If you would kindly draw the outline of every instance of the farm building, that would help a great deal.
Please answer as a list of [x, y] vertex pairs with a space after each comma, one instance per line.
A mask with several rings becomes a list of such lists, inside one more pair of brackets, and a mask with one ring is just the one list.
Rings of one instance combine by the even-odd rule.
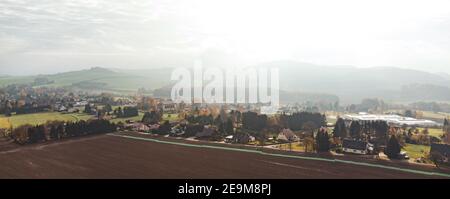
[[230, 135], [226, 137], [225, 138], [225, 142], [230, 143], [248, 144], [250, 142], [255, 141], [255, 137], [252, 136], [247, 133], [239, 133], [235, 135]]
[[280, 140], [288, 142], [292, 142], [299, 141], [299, 137], [292, 132], [292, 130], [288, 129], [283, 129], [278, 135], [277, 139]]
[[345, 152], [350, 153], [359, 154], [363, 155], [368, 154], [372, 151], [373, 151], [373, 145], [365, 141], [361, 141], [349, 139], [344, 139], [342, 145], [344, 153]]
[[175, 113], [177, 109], [177, 105], [171, 101], [163, 101], [158, 104], [158, 109], [163, 111], [165, 113]]
[[159, 129], [160, 125], [158, 124], [153, 124], [148, 126], [149, 128], [149, 130], [155, 130]]
[[130, 129], [134, 131], [145, 132], [149, 131], [150, 129], [151, 128], [146, 125], [142, 123], [130, 123], [132, 124], [127, 124], [124, 126], [128, 129]]
[[65, 112], [69, 110], [63, 105], [62, 105], [58, 108], [58, 112]]

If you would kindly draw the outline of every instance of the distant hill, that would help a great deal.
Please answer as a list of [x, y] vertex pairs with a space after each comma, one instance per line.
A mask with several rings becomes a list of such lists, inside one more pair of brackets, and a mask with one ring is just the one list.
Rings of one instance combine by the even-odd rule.
[[[279, 61], [261, 64], [254, 67], [275, 67], [280, 69], [280, 89], [287, 92], [287, 100], [313, 99], [319, 95], [329, 98], [339, 97], [341, 104], [358, 103], [365, 98], [381, 98], [387, 101], [410, 101], [429, 100], [450, 101], [449, 91], [450, 79], [448, 74], [434, 74], [421, 71], [389, 67], [358, 68], [349, 66], [326, 66], [288, 61]], [[51, 83], [47, 86], [68, 86], [85, 89], [91, 87], [98, 89], [117, 91], [135, 91], [139, 88], [154, 89], [165, 88], [171, 84], [170, 79], [172, 68], [146, 69], [139, 70], [117, 69], [98, 68], [48, 75], [18, 77], [6, 76], [0, 77], [0, 86], [16, 83], [32, 83], [38, 78], [47, 78]]]
[[130, 73], [124, 73], [104, 68], [96, 67], [86, 70], [75, 71], [48, 75], [41, 75], [21, 77], [0, 77], [0, 86], [4, 86], [15, 83], [33, 83], [38, 78], [47, 78], [51, 83], [44, 86], [57, 86], [72, 87], [84, 89], [88, 89], [90, 86], [93, 89], [109, 90], [116, 91], [135, 91], [140, 87], [158, 88], [166, 83], [159, 84], [155, 83], [154, 78], [144, 75], [137, 75]]
[[446, 86], [442, 86], [425, 84], [412, 84], [404, 86], [403, 86], [400, 93], [401, 97], [401, 99], [415, 99], [415, 101], [450, 101], [450, 88]]
[[[327, 94], [316, 93], [294, 92], [289, 92], [281, 90], [279, 91], [280, 97], [280, 102], [285, 104], [290, 103], [301, 103], [312, 102], [319, 103], [324, 105], [328, 105], [332, 104], [333, 106], [336, 102], [340, 102], [338, 96]], [[164, 86], [162, 87], [154, 90], [153, 95], [157, 97], [163, 97], [167, 98], [170, 97], [171, 92], [172, 88], [172, 84], [168, 84], [170, 85]]]
[[442, 72], [443, 73], [438, 73], [436, 74], [448, 80], [450, 80], [450, 74]]
[[405, 100], [404, 95], [400, 94], [400, 90], [406, 86], [416, 84], [426, 84], [430, 86], [440, 86], [446, 87], [450, 86], [450, 80], [439, 75], [420, 71], [390, 67], [357, 68], [355, 67], [340, 67], [324, 66], [295, 62], [284, 61], [280, 62], [273, 62], [259, 65], [258, 67], [278, 67], [280, 71], [280, 89], [294, 91], [327, 93], [337, 95], [343, 103], [355, 103], [359, 102], [364, 98], [369, 98], [376, 97], [394, 101], [403, 100], [413, 101], [425, 98], [432, 100], [437, 98], [432, 95], [424, 96], [420, 91], [412, 93]]

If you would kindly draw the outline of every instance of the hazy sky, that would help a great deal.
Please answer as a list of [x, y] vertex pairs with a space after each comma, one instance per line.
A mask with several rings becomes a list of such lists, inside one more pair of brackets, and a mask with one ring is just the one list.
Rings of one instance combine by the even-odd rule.
[[225, 60], [244, 65], [267, 61], [288, 59], [318, 64], [337, 65], [352, 65], [360, 67], [381, 66], [395, 66], [435, 72], [450, 72], [450, 0], [378, 0], [374, 1], [354, 0], [316, 0], [312, 1], [256, 0], [0, 0], [0, 74], [21, 74], [58, 72], [95, 66], [122, 68], [137, 68], [173, 66], [183, 63], [189, 63], [199, 57], [217, 58], [218, 62]]

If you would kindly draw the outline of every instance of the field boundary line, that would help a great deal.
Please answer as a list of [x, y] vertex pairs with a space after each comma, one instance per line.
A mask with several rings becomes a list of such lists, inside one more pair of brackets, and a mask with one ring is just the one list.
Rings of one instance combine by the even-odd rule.
[[132, 139], [159, 143], [175, 145], [190, 147], [216, 149], [242, 152], [253, 153], [270, 156], [289, 158], [294, 158], [298, 159], [320, 161], [327, 162], [331, 162], [355, 165], [360, 166], [366, 166], [370, 167], [386, 169], [400, 171], [410, 173], [426, 175], [431, 176], [438, 176], [450, 178], [450, 174], [435, 172], [424, 171], [412, 169], [408, 169], [399, 167], [370, 163], [353, 161], [347, 160], [333, 159], [314, 157], [300, 156], [281, 154], [265, 152], [256, 150], [248, 149], [242, 149], [230, 147], [220, 146], [215, 146], [203, 144], [192, 144], [176, 142], [167, 141], [149, 138], [138, 137], [125, 135], [111, 134], [107, 134], [107, 135]]

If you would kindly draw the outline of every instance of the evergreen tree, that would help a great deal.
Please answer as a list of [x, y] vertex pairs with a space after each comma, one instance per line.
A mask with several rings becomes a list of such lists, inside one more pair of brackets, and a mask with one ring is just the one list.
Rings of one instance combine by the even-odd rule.
[[387, 146], [385, 150], [385, 154], [391, 159], [393, 158], [397, 158], [400, 152], [401, 152], [401, 148], [402, 148], [398, 140], [395, 135], [392, 135], [389, 140]]
[[11, 109], [8, 105], [7, 107], [6, 105], [4, 113], [5, 117], [11, 117], [12, 113], [11, 115]]
[[166, 121], [161, 125], [159, 126], [158, 131], [157, 133], [161, 135], [169, 134], [170, 130], [171, 130], [171, 126], [169, 122], [170, 121]]
[[31, 127], [27, 129], [28, 139], [28, 143], [37, 143], [38, 140], [35, 132], [35, 128], [33, 127]]
[[316, 136], [316, 140], [317, 150], [319, 152], [328, 152], [330, 148], [330, 144], [329, 137], [327, 130], [325, 128], [321, 128], [318, 132]]
[[110, 104], [106, 104], [104, 107], [104, 111], [109, 114], [112, 110], [112, 106]]
[[36, 127], [34, 128], [36, 128], [37, 138], [38, 141], [45, 141], [47, 140], [46, 135], [46, 129], [44, 125], [40, 125]]
[[242, 121], [242, 113], [240, 111], [236, 111], [236, 119], [238, 123], [241, 123]]
[[90, 114], [91, 114], [92, 110], [90, 104], [86, 104], [85, 107], [84, 112]]
[[227, 134], [231, 134], [235, 132], [234, 131], [233, 123], [232, 119], [228, 118], [225, 124], [225, 131]]
[[450, 126], [449, 122], [445, 117], [444, 122], [444, 124], [443, 129], [444, 133], [450, 133]]
[[138, 116], [139, 112], [138, 114], [138, 111], [137, 107], [124, 107], [123, 110], [123, 115], [122, 113], [121, 117], [133, 117]]
[[359, 138], [361, 133], [361, 126], [359, 122], [357, 121], [352, 121], [351, 125], [350, 126], [350, 136], [353, 138]]
[[59, 138], [58, 137], [57, 129], [53, 124], [50, 128], [50, 138], [51, 140], [55, 140]]
[[59, 140], [60, 139], [64, 137], [65, 130], [64, 132], [64, 126], [63, 124], [59, 124], [56, 129], [57, 135]]
[[383, 145], [386, 144], [386, 143], [389, 138], [389, 126], [386, 121], [377, 121], [373, 123], [373, 129], [375, 130], [375, 134], [379, 145]]
[[146, 112], [143, 117], [142, 120], [143, 123], [150, 124], [156, 124], [160, 122], [162, 118], [162, 116], [159, 112], [153, 111], [149, 112]]
[[221, 115], [220, 114], [214, 119], [213, 124], [219, 127], [221, 124], [222, 126], [223, 121], [222, 123]]
[[121, 107], [118, 107], [116, 113], [116, 117], [121, 118], [122, 118], [124, 114]]
[[347, 129], [345, 123], [345, 122], [342, 118], [338, 118], [335, 125], [333, 132], [333, 137], [346, 138], [347, 136]]
[[258, 115], [257, 113], [253, 112], [246, 112], [242, 114], [242, 118], [243, 128], [246, 129], [256, 131], [262, 131], [267, 125], [267, 116], [265, 115]]

